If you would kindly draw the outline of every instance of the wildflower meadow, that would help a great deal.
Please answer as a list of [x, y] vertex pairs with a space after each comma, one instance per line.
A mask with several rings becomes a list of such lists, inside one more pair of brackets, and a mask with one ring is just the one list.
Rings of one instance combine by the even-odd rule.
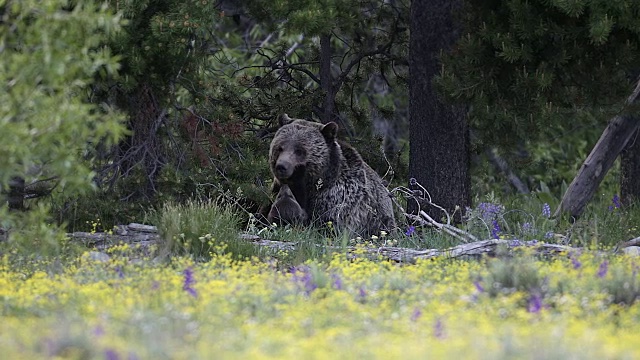
[[0, 270], [0, 295], [2, 306], [0, 346], [4, 358], [23, 359], [61, 358], [78, 359], [341, 358], [456, 358], [479, 359], [523, 358], [548, 359], [585, 358], [640, 358], [640, 345], [635, 338], [640, 330], [640, 281], [637, 275], [640, 261], [633, 257], [599, 255], [593, 252], [566, 254], [550, 259], [536, 259], [524, 250], [514, 257], [486, 258], [472, 261], [439, 259], [407, 264], [361, 258], [349, 258], [337, 252], [327, 261], [310, 260], [292, 267], [281, 267], [274, 258], [270, 261], [255, 259], [233, 260], [229, 254], [213, 254], [210, 261], [198, 262], [183, 256], [161, 264], [145, 259], [134, 261], [128, 256], [136, 250], [125, 245], [111, 248], [109, 260], [92, 258], [86, 253], [62, 268], [53, 260], [35, 261], [21, 269], [11, 265], [9, 254], [4, 256]]

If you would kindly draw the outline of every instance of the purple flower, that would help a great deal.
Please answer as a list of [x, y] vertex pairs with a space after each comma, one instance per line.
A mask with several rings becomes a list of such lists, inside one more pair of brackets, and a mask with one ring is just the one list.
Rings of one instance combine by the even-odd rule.
[[504, 207], [500, 204], [486, 203], [480, 203], [478, 206], [479, 213], [481, 218], [485, 221], [490, 221], [494, 220], [504, 211]]
[[533, 232], [533, 227], [531, 223], [527, 222], [526, 221], [523, 225], [522, 223], [522, 230], [524, 234], [529, 234]]
[[552, 231], [549, 231], [545, 233], [544, 237], [545, 239], [549, 239], [553, 237], [553, 235], [554, 235]]
[[542, 308], [542, 298], [540, 295], [536, 294], [530, 297], [528, 307], [528, 311], [531, 313], [539, 313]]
[[106, 360], [118, 360], [119, 358], [118, 354], [113, 350], [112, 349], [108, 349], [104, 351], [105, 359]]
[[118, 275], [118, 277], [122, 279], [123, 277], [124, 279], [124, 274], [121, 267], [120, 266], [116, 266], [115, 270]]
[[98, 337], [103, 336], [105, 333], [104, 328], [100, 325], [98, 325], [94, 328], [93, 333], [94, 335]]
[[475, 287], [478, 292], [482, 293], [484, 292], [484, 288], [480, 282], [480, 281], [477, 280], [473, 282], [473, 283]]
[[613, 211], [616, 209], [622, 208], [621, 207], [621, 202], [619, 197], [617, 194], [613, 194], [615, 195], [612, 198], [612, 206], [611, 204], [608, 208], [609, 211]]
[[444, 326], [442, 321], [438, 318], [436, 321], [436, 323], [434, 325], [434, 337], [438, 338], [439, 339], [443, 339], [444, 337]]
[[420, 309], [416, 308], [415, 307], [414, 311], [413, 311], [410, 319], [414, 322], [418, 320], [421, 316], [422, 315], [422, 311]]
[[492, 223], [492, 229], [491, 234], [492, 238], [497, 239], [499, 239], [499, 235], [501, 231], [501, 229], [497, 220], [493, 220]]
[[294, 275], [294, 281], [300, 283], [304, 288], [307, 295], [314, 291], [318, 287], [314, 280], [311, 272], [309, 267], [305, 266], [300, 266], [292, 270], [292, 274]]
[[332, 275], [333, 281], [333, 285], [336, 290], [342, 290], [343, 288], [343, 283], [339, 275], [338, 274], [334, 274]]
[[597, 276], [600, 278], [604, 278], [606, 275], [608, 271], [608, 262], [609, 261], [605, 260], [600, 264], [597, 274]]
[[367, 296], [367, 293], [364, 287], [360, 287], [358, 297], [359, 295], [360, 300], [365, 300]]
[[196, 297], [197, 293], [193, 286], [195, 284], [195, 280], [193, 276], [193, 270], [189, 267], [183, 271], [184, 280], [183, 281], [183, 290], [184, 290], [194, 297]]
[[620, 197], [616, 194], [615, 194], [612, 199], [612, 202], [616, 209], [617, 208], [621, 208], [622, 204], [621, 206]]
[[551, 209], [549, 204], [544, 202], [542, 210], [542, 215], [547, 218], [550, 218], [551, 216]]
[[582, 264], [581, 263], [577, 258], [572, 256], [571, 259], [572, 264], [574, 269], [578, 270], [577, 269], [581, 268]]
[[409, 226], [409, 227], [405, 233], [406, 236], [411, 236], [415, 231], [415, 226], [411, 225], [413, 226]]

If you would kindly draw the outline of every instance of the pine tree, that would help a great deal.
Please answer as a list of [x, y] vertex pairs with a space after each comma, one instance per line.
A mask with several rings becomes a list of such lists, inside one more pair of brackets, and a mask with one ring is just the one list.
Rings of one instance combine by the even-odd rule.
[[437, 82], [451, 100], [472, 104], [471, 124], [481, 146], [500, 145], [509, 148], [529, 142], [544, 141], [546, 137], [568, 132], [571, 128], [589, 118], [596, 119], [600, 127], [615, 114], [637, 111], [625, 106], [625, 100], [633, 89], [639, 69], [640, 49], [640, 3], [633, 0], [610, 1], [514, 0], [501, 0], [485, 1], [474, 0], [469, 2], [461, 17], [468, 26], [453, 52], [443, 55], [443, 71]]

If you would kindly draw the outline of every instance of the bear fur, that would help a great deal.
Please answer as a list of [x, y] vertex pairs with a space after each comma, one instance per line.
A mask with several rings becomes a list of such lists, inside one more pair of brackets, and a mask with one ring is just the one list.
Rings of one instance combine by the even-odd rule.
[[367, 165], [355, 149], [337, 139], [338, 126], [334, 123], [323, 124], [297, 119], [291, 119], [285, 113], [281, 118], [282, 125], [275, 135], [271, 143], [269, 161], [274, 180], [273, 193], [279, 193], [283, 185], [287, 185], [301, 209], [305, 211], [310, 221], [318, 221], [322, 223], [332, 222], [336, 228], [363, 236], [377, 233], [382, 230], [392, 230], [395, 226], [395, 222], [391, 198], [380, 177], [372, 168]]
[[306, 223], [308, 219], [307, 213], [296, 200], [291, 190], [287, 184], [281, 184], [279, 191], [267, 217], [269, 224], [275, 223], [284, 224], [289, 224], [293, 225]]

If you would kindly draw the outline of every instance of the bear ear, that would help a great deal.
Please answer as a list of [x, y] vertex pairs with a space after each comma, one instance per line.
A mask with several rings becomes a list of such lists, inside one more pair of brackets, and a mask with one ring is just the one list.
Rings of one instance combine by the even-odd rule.
[[329, 122], [321, 128], [321, 132], [326, 139], [331, 140], [335, 139], [337, 136], [338, 129], [338, 125], [334, 122]]
[[285, 113], [283, 113], [279, 118], [279, 122], [280, 126], [283, 126], [291, 123], [292, 121], [293, 123], [293, 119], [292, 119]]

